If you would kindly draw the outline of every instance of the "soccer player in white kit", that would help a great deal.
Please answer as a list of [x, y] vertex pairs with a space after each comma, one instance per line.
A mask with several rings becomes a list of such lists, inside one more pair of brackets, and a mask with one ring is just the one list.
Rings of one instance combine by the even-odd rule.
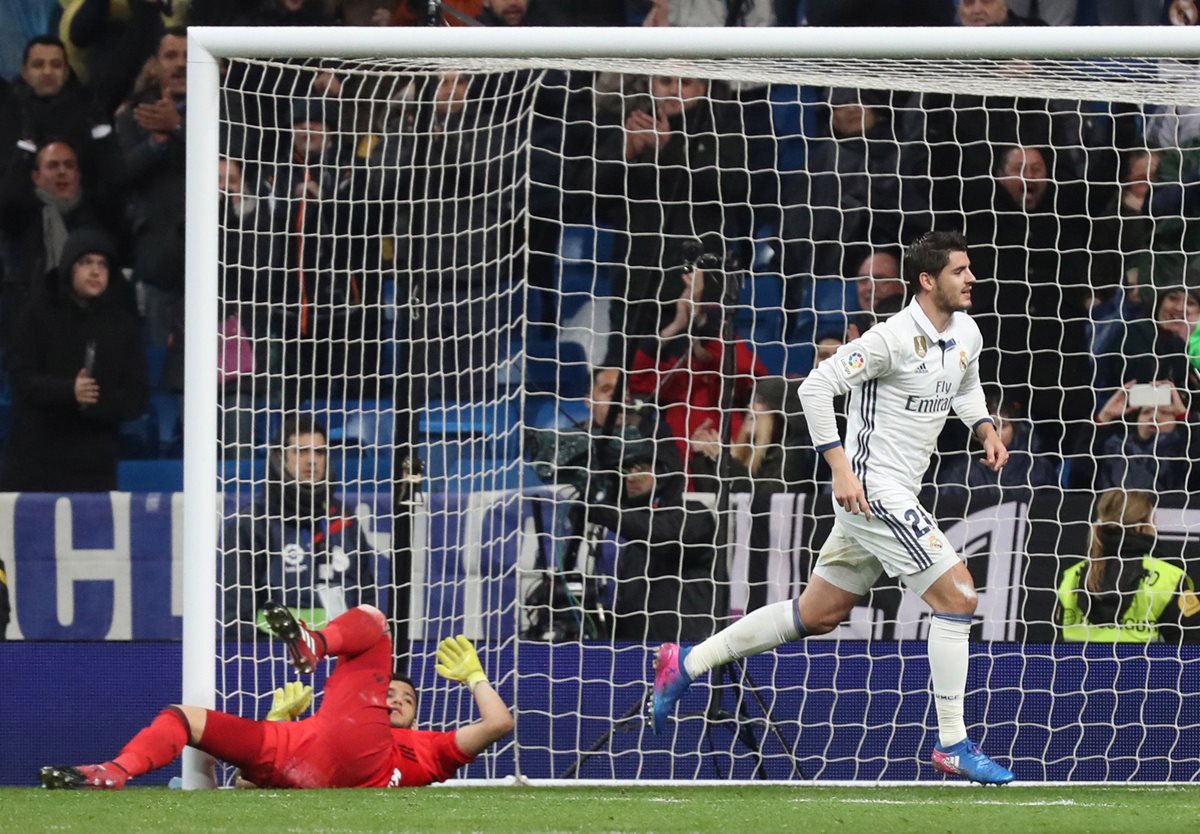
[[[950, 410], [969, 427], [984, 446], [984, 463], [998, 472], [1009, 456], [988, 413], [977, 370], [983, 338], [968, 314], [974, 282], [965, 239], [957, 233], [932, 231], [908, 247], [903, 262], [904, 276], [915, 296], [906, 309], [839, 349], [835, 356], [818, 366], [801, 385], [800, 396], [812, 438], [831, 468], [836, 521], [821, 550], [811, 578], [798, 600], [778, 602], [754, 611], [692, 648], [669, 642], [660, 647], [656, 663], [653, 711], [654, 730], [660, 732], [676, 702], [693, 680], [714, 667], [811, 635], [827, 633], [843, 621], [884, 570], [922, 597], [933, 608], [927, 649], [940, 734], [931, 756], [934, 769], [985, 784], [1006, 784], [1015, 774], [991, 760], [967, 736], [963, 716], [970, 626], [977, 599], [971, 574], [916, 495]], [[833, 400], [848, 392], [846, 442], [838, 438]]]

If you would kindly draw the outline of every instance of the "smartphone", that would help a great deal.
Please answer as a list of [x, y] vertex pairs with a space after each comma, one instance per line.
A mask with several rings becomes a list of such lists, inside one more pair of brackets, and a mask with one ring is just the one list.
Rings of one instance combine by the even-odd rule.
[[1167, 386], [1158, 386], [1147, 384], [1135, 384], [1129, 388], [1127, 397], [1128, 405], [1133, 408], [1150, 408], [1168, 406], [1172, 403], [1171, 388]]
[[94, 374], [95, 361], [96, 355], [96, 344], [94, 340], [89, 340], [85, 346], [84, 368], [90, 376]]

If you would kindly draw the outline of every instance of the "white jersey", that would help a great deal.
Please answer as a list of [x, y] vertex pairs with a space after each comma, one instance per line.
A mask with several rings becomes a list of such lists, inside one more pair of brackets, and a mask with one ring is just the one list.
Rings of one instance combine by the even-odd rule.
[[914, 298], [908, 307], [845, 346], [815, 369], [800, 386], [800, 397], [815, 447], [819, 452], [840, 445], [833, 409], [833, 398], [848, 393], [845, 448], [853, 470], [870, 499], [872, 493], [901, 488], [915, 496], [951, 409], [970, 429], [990, 419], [977, 370], [983, 341], [977, 325], [964, 312], [955, 312], [944, 330], [939, 334]]

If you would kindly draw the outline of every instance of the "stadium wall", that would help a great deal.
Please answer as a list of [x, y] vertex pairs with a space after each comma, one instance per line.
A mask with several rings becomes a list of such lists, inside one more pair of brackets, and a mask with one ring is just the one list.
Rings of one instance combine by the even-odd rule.
[[[651, 664], [650, 648], [639, 644], [542, 644], [510, 640], [520, 620], [515, 566], [537, 559], [537, 535], [511, 535], [534, 527], [532, 516], [553, 502], [513, 500], [513, 493], [431, 496], [422, 568], [441, 583], [422, 588], [418, 606], [430, 640], [461, 631], [491, 635], [481, 647], [503, 695], [517, 706], [520, 772], [530, 778], [560, 777], [612, 727], [612, 740], [580, 764], [577, 776], [589, 779], [796, 779], [791, 750], [802, 772], [826, 779], [907, 780], [934, 778], [917, 754], [933, 745], [934, 735], [920, 604], [884, 587], [838, 631], [839, 641], [811, 640], [750, 660], [752, 687], [727, 691], [722, 707], [737, 712], [736, 694], [762, 693], [780, 735], [765, 738], [762, 764], [733, 737], [733, 724], [717, 724], [703, 737], [706, 687], [688, 693], [676, 731], [662, 738], [649, 734], [638, 716]], [[31, 785], [41, 764], [86, 762], [110, 756], [163, 706], [181, 699], [180, 608], [182, 518], [179, 495], [114, 493], [82, 496], [0, 495], [0, 556], [10, 568], [17, 620], [0, 652], [0, 784]], [[1022, 780], [1194, 781], [1200, 778], [1200, 675], [1200, 647], [1053, 645], [1052, 599], [1060, 569], [1084, 550], [1090, 501], [1052, 493], [1030, 501], [945, 508], [945, 531], [969, 563], [982, 590], [966, 718], [992, 752], [1011, 762]], [[828, 524], [828, 504], [792, 495], [776, 497], [769, 510], [771, 544], [756, 570], [774, 600], [794, 593]], [[433, 642], [416, 642], [411, 669], [421, 678], [423, 726], [440, 728], [471, 719], [467, 693], [438, 679], [428, 661]], [[262, 692], [239, 693], [229, 709], [261, 714], [283, 668], [243, 646], [239, 662], [253, 665], [233, 680], [262, 680]], [[466, 770], [471, 778], [498, 778], [516, 773], [516, 748], [511, 743]], [[1196, 510], [1160, 508], [1157, 521], [1165, 541], [1181, 540], [1200, 523]], [[384, 548], [388, 533], [383, 502], [363, 495], [351, 504], [372, 520], [371, 533]], [[733, 555], [735, 587], [746, 585], [753, 556], [741, 545]], [[464, 611], [466, 582], [481, 583], [480, 611]], [[762, 736], [761, 709], [751, 698], [742, 705], [756, 735]], [[740, 505], [738, 541], [746, 542], [749, 509]], [[179, 769], [169, 768], [144, 782], [161, 785]]]
[[[181, 636], [183, 519], [181, 493], [107, 493], [74, 495], [0, 494], [0, 559], [7, 565], [14, 613], [7, 635], [10, 640], [178, 640]], [[554, 515], [565, 513], [566, 503], [543, 500], [520, 501], [514, 491], [429, 495], [412, 573], [414, 638], [439, 638], [447, 633], [464, 633], [477, 640], [512, 636], [525, 625], [519, 604], [549, 555], [550, 537], [536, 531], [560, 529]], [[1032, 500], [994, 504], [939, 502], [937, 514], [949, 541], [966, 559], [981, 594], [974, 639], [1050, 642], [1057, 638], [1053, 624], [1054, 591], [1063, 569], [1086, 552], [1091, 499], [1044, 489]], [[757, 585], [765, 603], [796, 596], [833, 518], [828, 498], [777, 494], [762, 515], [769, 528], [752, 537], [751, 503], [744, 495], [736, 498], [736, 545], [730, 552], [733, 614], [746, 608], [750, 586]], [[883, 579], [870, 598], [829, 639], [924, 639], [926, 621], [924, 604]], [[362, 493], [347, 501], [379, 552], [387, 554], [390, 537], [390, 499], [382, 494]], [[1200, 510], [1160, 506], [1155, 519], [1163, 551], [1180, 555], [1200, 525]], [[595, 575], [615, 576], [616, 547], [610, 539], [598, 549]], [[1200, 573], [1200, 559], [1191, 558], [1188, 569]], [[751, 540], [767, 542], [761, 549], [751, 550]], [[528, 492], [546, 498], [545, 488]]]
[[[1179, 720], [1200, 713], [1200, 676], [1186, 672], [1200, 662], [1200, 648], [1078, 646], [991, 642], [974, 644], [966, 719], [990, 751], [1011, 762], [1022, 780], [1195, 781], [1200, 777], [1200, 725]], [[582, 763], [577, 775], [586, 779], [756, 779], [757, 759], [742, 746], [731, 744], [732, 725], [716, 725], [707, 740], [700, 738], [708, 688], [696, 686], [681, 703], [682, 720], [673, 733], [654, 737], [639, 717], [621, 721], [644, 698], [651, 656], [644, 647], [522, 644], [517, 667], [510, 647], [495, 659], [501, 694], [517, 707], [521, 773], [530, 778], [559, 777], [608, 730], [615, 727], [611, 742]], [[786, 750], [793, 749], [800, 769], [823, 779], [904, 780], [936, 779], [919, 754], [933, 745], [936, 726], [928, 693], [924, 643], [809, 642], [751, 660], [748, 674], [761, 686], [782, 740], [770, 735], [763, 744], [765, 778], [798, 779]], [[34, 785], [40, 765], [102, 761], [111, 756], [164, 706], [179, 700], [181, 655], [178, 642], [27, 642], [0, 644], [0, 785]], [[439, 729], [470, 717], [465, 692], [436, 679], [431, 663], [413, 664], [426, 693], [421, 705], [421, 725]], [[515, 773], [514, 744], [482, 757], [459, 775], [495, 779]], [[180, 771], [177, 764], [138, 781], [159, 786]], [[417, 644], [415, 655], [428, 658], [433, 644]], [[567, 707], [588, 703], [585, 721]], [[736, 710], [732, 689], [724, 700], [725, 709]], [[762, 713], [750, 702], [747, 716], [758, 720]]]

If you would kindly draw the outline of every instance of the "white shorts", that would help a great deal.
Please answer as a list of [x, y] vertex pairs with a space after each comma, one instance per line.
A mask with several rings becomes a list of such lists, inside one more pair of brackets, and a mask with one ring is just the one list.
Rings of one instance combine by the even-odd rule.
[[873, 516], [869, 521], [863, 514], [851, 514], [835, 504], [835, 523], [819, 554], [814, 574], [847, 591], [861, 596], [867, 594], [883, 571], [893, 578], [899, 577], [904, 584], [920, 596], [939, 578], [961, 560], [932, 517], [911, 494], [901, 491], [872, 494], [869, 501]]

